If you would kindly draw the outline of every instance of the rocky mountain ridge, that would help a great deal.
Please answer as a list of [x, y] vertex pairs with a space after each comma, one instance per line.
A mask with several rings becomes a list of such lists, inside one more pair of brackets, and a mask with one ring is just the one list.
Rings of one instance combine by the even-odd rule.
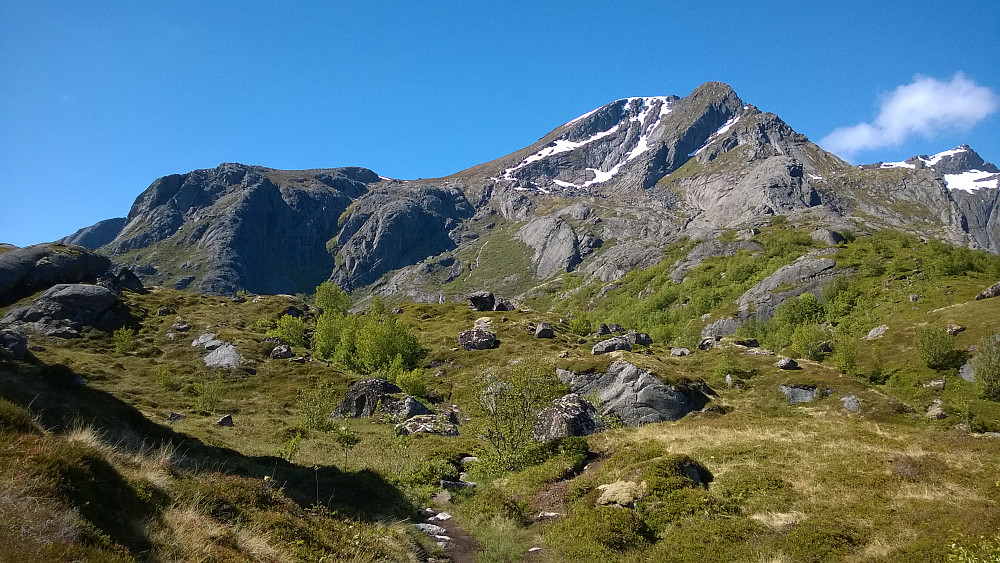
[[768, 224], [775, 215], [816, 226], [857, 230], [892, 227], [962, 245], [1000, 250], [996, 189], [950, 190], [950, 176], [994, 170], [968, 147], [888, 165], [853, 167], [808, 140], [777, 117], [744, 102], [724, 83], [705, 83], [689, 95], [620, 99], [564, 124], [522, 150], [443, 178], [405, 181], [384, 178], [361, 167], [290, 172], [237, 164], [160, 178], [138, 197], [120, 229], [109, 239], [116, 223], [99, 224], [74, 234], [75, 241], [100, 245], [100, 252], [134, 269], [149, 283], [185, 287], [208, 293], [229, 294], [241, 289], [262, 293], [307, 292], [327, 278], [344, 287], [420, 301], [435, 301], [487, 286], [515, 296], [553, 277], [573, 270], [608, 283], [634, 268], [656, 264], [664, 246], [683, 238], [710, 239], [724, 231]]

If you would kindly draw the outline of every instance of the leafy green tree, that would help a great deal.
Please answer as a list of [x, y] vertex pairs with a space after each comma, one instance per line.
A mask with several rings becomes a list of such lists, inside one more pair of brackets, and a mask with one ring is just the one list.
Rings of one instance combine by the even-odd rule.
[[351, 304], [351, 300], [348, 294], [341, 288], [335, 284], [329, 281], [325, 281], [316, 288], [315, 303], [324, 313], [338, 313], [342, 316], [347, 314]]
[[288, 315], [283, 315], [271, 330], [267, 331], [267, 336], [276, 336], [292, 346], [307, 346], [308, 342], [306, 339], [306, 323], [302, 319]]
[[132, 329], [127, 327], [123, 327], [114, 331], [112, 338], [116, 353], [120, 355], [126, 355], [136, 350], [138, 346], [136, 338], [136, 332]]
[[533, 443], [531, 432], [538, 413], [552, 397], [556, 381], [553, 366], [531, 361], [485, 370], [480, 376], [480, 383], [476, 390], [476, 405], [482, 416], [478, 435], [488, 444], [498, 469], [505, 471], [516, 469], [517, 455]]

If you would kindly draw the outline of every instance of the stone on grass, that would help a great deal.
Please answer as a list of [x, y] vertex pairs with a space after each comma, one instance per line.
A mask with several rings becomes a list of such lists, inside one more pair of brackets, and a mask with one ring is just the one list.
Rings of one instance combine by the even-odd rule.
[[217, 421], [217, 425], [221, 427], [233, 427], [234, 425], [233, 419], [231, 414], [227, 414], [222, 417]]
[[468, 296], [468, 299], [471, 303], [471, 307], [477, 311], [493, 311], [495, 306], [496, 300], [494, 294], [491, 292], [481, 291], [473, 293]]
[[334, 409], [332, 416], [356, 418], [373, 416], [377, 411], [379, 405], [384, 404], [392, 400], [391, 394], [402, 393], [402, 389], [395, 384], [384, 379], [372, 378], [353, 383], [348, 388], [344, 398]]
[[816, 398], [818, 393], [816, 385], [798, 384], [793, 384], [789, 385], [782, 385], [778, 388], [786, 398], [790, 405], [794, 405], [801, 402], [810, 402]]
[[625, 338], [633, 345], [651, 346], [653, 342], [652, 338], [646, 333], [641, 333], [634, 331], [630, 331], [625, 334]]
[[690, 355], [691, 351], [687, 348], [679, 347], [670, 349], [670, 356], [678, 357]]
[[877, 339], [884, 335], [884, 334], [888, 328], [886, 325], [881, 325], [874, 328], [868, 333], [864, 339], [869, 340]]
[[592, 355], [598, 355], [618, 350], [631, 351], [633, 347], [627, 338], [619, 336], [604, 340], [594, 345], [592, 349]]
[[554, 338], [555, 335], [554, 330], [551, 324], [544, 322], [540, 322], [537, 326], [535, 332], [535, 338]]
[[226, 343], [212, 351], [202, 359], [207, 367], [234, 368], [239, 367], [243, 360], [235, 347], [231, 344]]
[[942, 407], [943, 403], [941, 399], [935, 399], [928, 407], [926, 414], [926, 418], [938, 420], [949, 417]]
[[860, 401], [856, 396], [852, 395], [847, 395], [843, 397], [842, 396], [841, 401], [845, 409], [852, 412], [858, 412], [860, 408]]
[[6, 359], [18, 361], [23, 359], [28, 350], [27, 337], [23, 331], [10, 329], [0, 330], [0, 359]]
[[428, 434], [438, 434], [444, 436], [457, 436], [459, 433], [456, 425], [447, 421], [444, 417], [432, 414], [430, 415], [420, 415], [414, 416], [403, 422], [396, 425], [395, 428], [397, 435]]
[[477, 328], [461, 332], [457, 338], [461, 347], [468, 351], [492, 349], [497, 346], [497, 342], [496, 335], [492, 332]]
[[976, 295], [975, 299], [980, 300], [1000, 296], [1000, 282], [998, 282]]
[[799, 369], [797, 362], [791, 358], [782, 358], [774, 365], [778, 368], [784, 370], [792, 370]]
[[268, 356], [272, 359], [288, 359], [294, 357], [291, 347], [286, 344], [281, 344], [274, 347]]
[[570, 393], [554, 401], [552, 405], [541, 411], [538, 415], [532, 430], [533, 438], [540, 442], [546, 442], [558, 438], [573, 436], [587, 436], [603, 429], [603, 423], [594, 405], [576, 393]]
[[946, 379], [936, 379], [927, 382], [923, 386], [926, 388], [937, 390], [943, 390], [946, 385]]

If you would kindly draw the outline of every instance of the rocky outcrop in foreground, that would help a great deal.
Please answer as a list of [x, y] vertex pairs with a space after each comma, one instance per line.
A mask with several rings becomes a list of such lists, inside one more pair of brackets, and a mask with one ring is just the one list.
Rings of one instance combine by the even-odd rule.
[[677, 420], [693, 410], [702, 407], [709, 399], [697, 385], [689, 385], [682, 388], [664, 383], [651, 372], [627, 362], [618, 361], [611, 364], [605, 372], [586, 372], [578, 373], [561, 369], [557, 370], [558, 379], [569, 385], [571, 393], [586, 396], [596, 395], [600, 400], [599, 409], [602, 415], [616, 417], [629, 426], [637, 426], [650, 423]]

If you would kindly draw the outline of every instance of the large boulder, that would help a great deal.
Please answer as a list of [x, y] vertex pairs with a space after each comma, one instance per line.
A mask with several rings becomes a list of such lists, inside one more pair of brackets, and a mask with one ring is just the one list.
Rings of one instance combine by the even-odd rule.
[[458, 339], [460, 346], [466, 350], [472, 351], [475, 350], [484, 350], [491, 349], [497, 346], [496, 334], [486, 330], [476, 328], [476, 329], [467, 330], [460, 333]]
[[437, 434], [445, 436], [456, 436], [459, 434], [457, 426], [441, 416], [433, 415], [416, 415], [401, 423], [396, 425], [395, 430], [398, 435], [425, 434]]
[[695, 408], [699, 408], [707, 402], [707, 397], [697, 388], [683, 389], [663, 383], [652, 372], [640, 368], [630, 363], [618, 361], [611, 364], [605, 372], [590, 371], [578, 373], [561, 369], [557, 370], [558, 379], [569, 385], [569, 392], [584, 396], [596, 394], [600, 400], [600, 412], [605, 416], [616, 416], [627, 426], [632, 426], [679, 419]]
[[835, 246], [847, 240], [839, 232], [824, 228], [818, 228], [811, 232], [810, 236], [813, 240], [829, 246]]
[[387, 400], [381, 404], [380, 411], [394, 418], [399, 421], [405, 421], [415, 416], [434, 414], [431, 410], [414, 397], [408, 395], [400, 400]]
[[0, 326], [23, 327], [31, 328], [48, 336], [67, 338], [77, 337], [84, 326], [95, 326], [101, 328], [109, 328], [121, 320], [112, 309], [120, 303], [118, 296], [113, 292], [102, 286], [85, 284], [57, 284], [46, 291], [29, 306], [12, 309], [0, 322]]
[[496, 299], [493, 293], [485, 291], [473, 292], [467, 297], [470, 302], [470, 307], [477, 311], [493, 311], [496, 303]]
[[242, 363], [243, 359], [234, 346], [229, 343], [225, 343], [211, 351], [208, 355], [204, 356], [203, 361], [206, 367], [229, 368], [234, 368], [239, 367]]
[[572, 393], [555, 400], [552, 405], [540, 412], [532, 429], [533, 436], [537, 441], [544, 442], [558, 438], [573, 436], [587, 436], [603, 429], [603, 423], [595, 406], [579, 395]]
[[652, 346], [653, 341], [649, 334], [637, 332], [632, 329], [625, 334], [625, 338], [633, 345]]
[[783, 266], [748, 290], [738, 299], [737, 303], [743, 316], [752, 312], [761, 320], [768, 320], [780, 304], [786, 300], [810, 292], [818, 293], [821, 287], [833, 278], [836, 264], [834, 259], [809, 253], [799, 258], [790, 264]]
[[976, 295], [975, 299], [980, 300], [1000, 296], [1000, 282], [997, 282]]
[[358, 418], [359, 417], [371, 417], [377, 412], [379, 405], [393, 400], [391, 395], [403, 392], [397, 385], [384, 379], [373, 378], [353, 383], [349, 386], [344, 397], [334, 410], [333, 416]]
[[75, 284], [81, 282], [92, 282], [109, 270], [111, 263], [106, 257], [94, 253], [80, 246], [55, 244], [40, 244], [7, 252], [0, 254], [0, 303], [13, 301], [24, 296], [49, 288], [57, 284]]
[[537, 326], [535, 332], [535, 338], [554, 338], [555, 334], [551, 323], [541, 322]]
[[632, 349], [632, 345], [628, 338], [622, 336], [615, 337], [599, 342], [592, 347], [592, 355], [599, 355], [618, 350], [631, 351]]

